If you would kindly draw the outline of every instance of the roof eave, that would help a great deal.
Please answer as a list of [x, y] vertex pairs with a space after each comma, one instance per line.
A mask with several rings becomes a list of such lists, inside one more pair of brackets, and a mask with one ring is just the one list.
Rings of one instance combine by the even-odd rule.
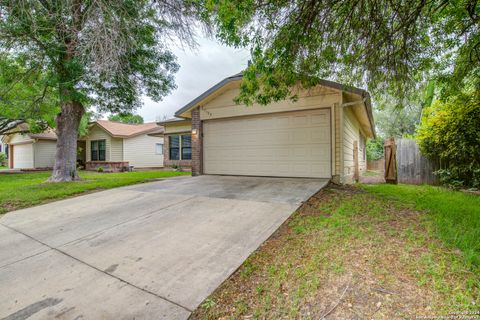
[[[366, 90], [358, 88], [351, 86], [344, 85], [333, 81], [328, 80], [320, 79], [318, 84], [328, 87], [339, 90], [353, 93], [361, 96], [366, 99], [365, 101], [365, 105], [373, 137], [376, 137], [370, 94]], [[226, 78], [216, 84], [203, 93], [180, 109], [175, 112], [175, 117], [182, 118], [188, 120], [189, 118], [184, 115], [187, 112], [198, 105], [202, 101], [208, 97], [211, 94], [231, 82], [241, 80], [244, 76], [241, 74], [236, 74], [236, 75]]]
[[193, 108], [197, 106], [197, 104], [204, 100], [206, 98], [211, 94], [224, 86], [229, 83], [233, 81], [237, 81], [242, 79], [244, 77], [240, 74], [238, 74], [224, 79], [213, 86], [196, 98], [183, 107], [177, 111], [175, 113], [175, 117], [186, 118], [183, 114]]
[[376, 133], [374, 120], [373, 115], [371, 100], [370, 94], [367, 91], [363, 90], [364, 92], [364, 98], [366, 99], [364, 104], [366, 109], [368, 118], [369, 120], [370, 126], [374, 140], [376, 137]]
[[178, 123], [187, 122], [191, 120], [191, 119], [185, 117], [179, 116], [177, 116], [182, 118], [180, 119], [171, 120], [161, 121], [157, 122], [157, 125], [161, 125], [162, 126], [170, 124], [174, 124]]

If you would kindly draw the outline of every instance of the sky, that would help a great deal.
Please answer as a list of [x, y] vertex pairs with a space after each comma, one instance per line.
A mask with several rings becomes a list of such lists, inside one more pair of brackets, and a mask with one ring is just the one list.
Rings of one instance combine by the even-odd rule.
[[248, 50], [242, 49], [237, 49], [224, 46], [211, 39], [203, 38], [197, 39], [198, 47], [194, 49], [171, 48], [177, 57], [177, 61], [180, 65], [180, 69], [175, 76], [175, 81], [177, 85], [177, 89], [164, 98], [163, 101], [155, 102], [146, 97], [143, 98], [144, 106], [136, 111], [144, 118], [145, 122], [149, 122], [162, 120], [165, 116], [169, 118], [173, 116], [176, 111], [220, 81], [229, 76], [236, 74], [246, 68], [250, 55]]

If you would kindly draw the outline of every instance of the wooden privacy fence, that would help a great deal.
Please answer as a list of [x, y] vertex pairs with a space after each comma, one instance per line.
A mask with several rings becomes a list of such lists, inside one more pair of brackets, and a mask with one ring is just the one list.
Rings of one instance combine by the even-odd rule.
[[367, 160], [367, 170], [378, 171], [379, 171], [383, 172], [385, 169], [385, 160], [383, 159], [379, 159], [381, 160]]
[[415, 140], [407, 139], [399, 139], [396, 143], [396, 154], [398, 177], [398, 182], [412, 184], [438, 184], [438, 178], [432, 173], [440, 168], [438, 163], [430, 160], [421, 155], [419, 148]]

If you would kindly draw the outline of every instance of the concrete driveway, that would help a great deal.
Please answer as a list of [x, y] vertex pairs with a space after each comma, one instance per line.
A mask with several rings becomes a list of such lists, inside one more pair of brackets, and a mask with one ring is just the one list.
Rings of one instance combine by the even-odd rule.
[[298, 206], [325, 185], [328, 181], [319, 179], [264, 178], [249, 177], [202, 176], [174, 178], [162, 181], [114, 189], [9, 213], [0, 219], [0, 319], [185, 319], [218, 286], [264, 241], [283, 223]]

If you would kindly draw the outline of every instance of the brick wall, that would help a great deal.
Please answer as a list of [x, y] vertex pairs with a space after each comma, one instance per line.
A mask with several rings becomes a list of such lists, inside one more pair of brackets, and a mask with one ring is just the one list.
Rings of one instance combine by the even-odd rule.
[[85, 162], [85, 170], [90, 171], [97, 171], [100, 167], [102, 168], [104, 172], [119, 172], [128, 171], [129, 169], [129, 162], [113, 162], [95, 161]]
[[191, 122], [192, 126], [192, 175], [195, 176], [203, 174], [202, 165], [202, 123], [200, 119], [200, 112], [199, 108], [195, 108], [192, 112], [192, 118]]
[[164, 138], [163, 152], [164, 158], [164, 166], [166, 167], [170, 167], [175, 166], [184, 169], [190, 170], [192, 166], [192, 160], [170, 160], [169, 155], [170, 157], [169, 149], [169, 145], [170, 139], [169, 135], [165, 135]]

